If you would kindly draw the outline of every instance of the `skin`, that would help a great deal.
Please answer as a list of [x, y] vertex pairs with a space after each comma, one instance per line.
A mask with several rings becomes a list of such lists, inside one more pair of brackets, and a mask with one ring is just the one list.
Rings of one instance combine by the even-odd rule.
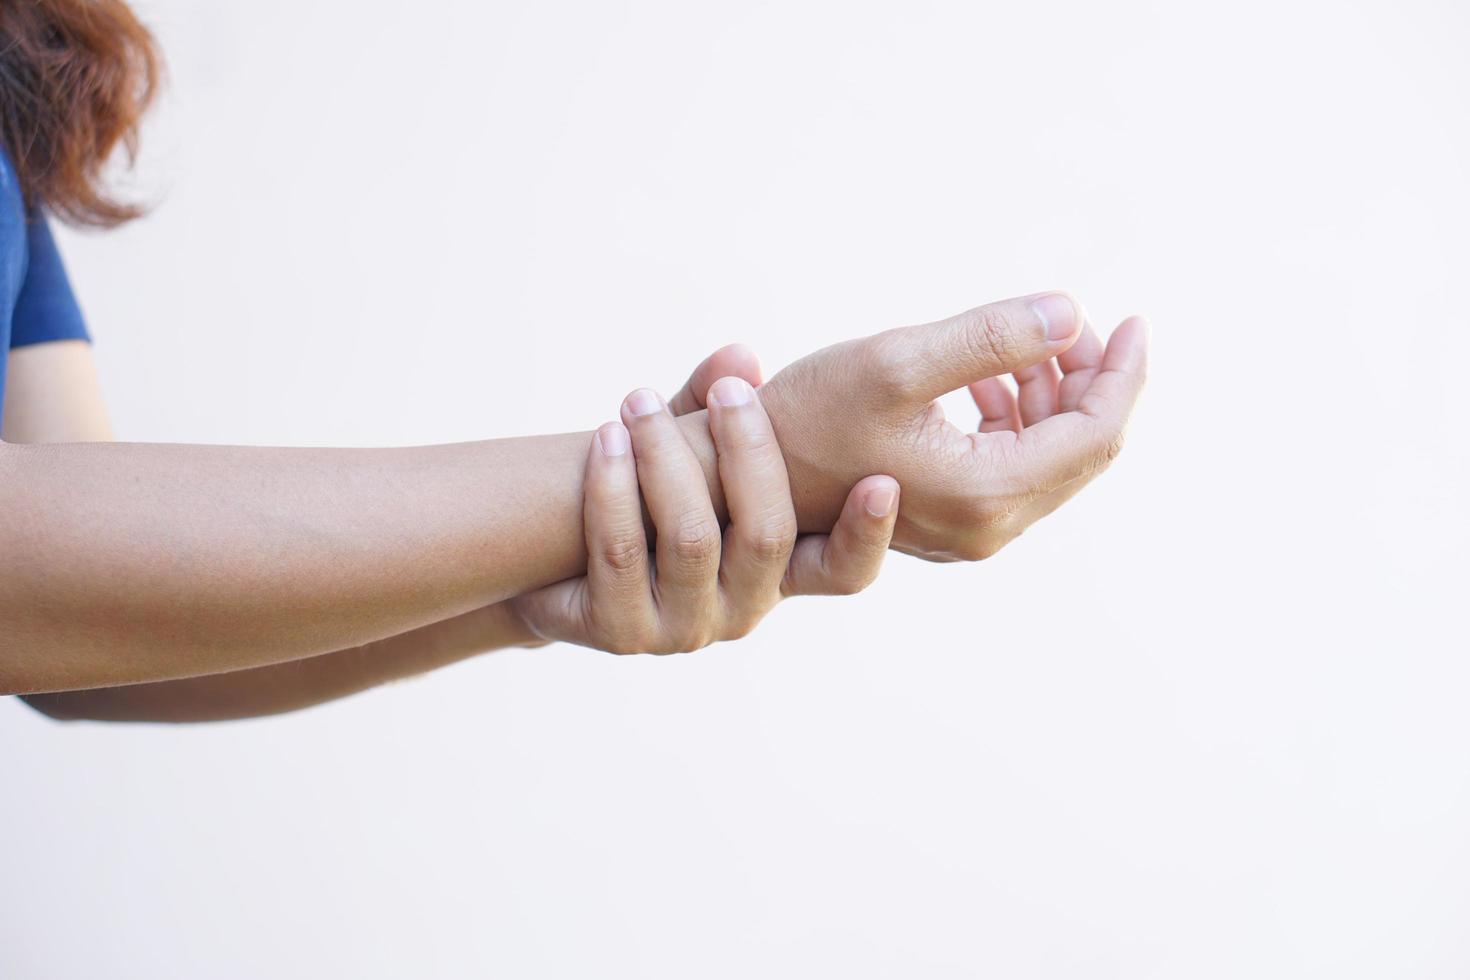
[[[673, 652], [743, 635], [780, 599], [799, 594], [855, 594], [877, 577], [897, 513], [897, 485], [884, 476], [861, 480], [833, 534], [796, 537], [787, 479], [767, 418], [748, 381], [732, 375], [712, 388], [745, 393], [736, 407], [714, 404], [710, 420], [723, 480], [735, 487], [725, 545], [695, 564], [660, 554], [658, 577], [649, 561], [640, 487], [654, 501], [653, 528], [666, 539], [713, 509], [702, 473], [672, 419], [699, 408], [708, 379], [730, 369], [759, 382], [759, 366], [748, 350], [732, 345], [704, 360], [665, 411], [638, 420], [631, 433], [620, 422], [605, 425], [592, 442], [584, 490], [589, 574], [518, 598], [519, 611], [504, 602], [379, 642], [287, 663], [185, 679], [26, 696], [30, 705], [59, 720], [196, 722], [245, 718], [300, 709], [503, 647], [543, 645], [554, 638], [617, 652]], [[89, 345], [77, 341], [31, 346], [16, 354], [6, 405], [6, 435], [32, 442], [111, 438]], [[620, 454], [603, 451], [617, 434]], [[691, 601], [694, 596], [719, 597], [719, 602]]]
[[[587, 464], [585, 518], [589, 554], [587, 575], [513, 599], [511, 605], [539, 636], [624, 653], [677, 653], [746, 635], [781, 599], [798, 594], [854, 594], [876, 578], [897, 518], [898, 485], [886, 475], [864, 478], [851, 490], [831, 535], [807, 535], [799, 543], [786, 470], [768, 417], [753, 386], [732, 376], [718, 381], [709, 391], [709, 420], [729, 510], [729, 524], [723, 530], [706, 491], [700, 463], [657, 394], [645, 389], [634, 393], [623, 404], [623, 422], [608, 423], [595, 436]], [[658, 531], [656, 558], [647, 552], [639, 485]]]
[[[446, 446], [374, 450], [287, 449], [92, 443], [0, 446], [0, 552], [9, 556], [0, 576], [0, 692], [38, 693], [181, 678], [280, 663], [375, 643], [471, 612], [588, 571], [582, 508], [590, 432]], [[870, 473], [886, 473], [904, 488], [892, 546], [940, 561], [985, 558], [1079, 489], [1115, 456], [1145, 373], [1146, 325], [1139, 317], [1124, 321], [1104, 346], [1086, 332], [1081, 307], [1059, 292], [1008, 300], [941, 321], [846, 342], [800, 359], [761, 387], [760, 399], [787, 465], [797, 531], [831, 532], [853, 487]], [[1076, 357], [1058, 365], [1056, 412], [1022, 428], [966, 433], [945, 421], [932, 401], [943, 392], [1039, 365], [1085, 343]], [[728, 518], [707, 412], [693, 412], [675, 422], [704, 475], [716, 521]]]

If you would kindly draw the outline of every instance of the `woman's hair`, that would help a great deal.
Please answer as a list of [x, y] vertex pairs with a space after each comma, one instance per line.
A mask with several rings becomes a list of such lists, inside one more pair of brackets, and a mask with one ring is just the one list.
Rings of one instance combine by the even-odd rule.
[[11, 157], [27, 204], [42, 206], [70, 223], [110, 227], [140, 215], [142, 207], [114, 199], [103, 184], [103, 169], [120, 143], [131, 163], [136, 152], [139, 120], [155, 94], [162, 68], [151, 36], [122, 0], [0, 0], [0, 142]]

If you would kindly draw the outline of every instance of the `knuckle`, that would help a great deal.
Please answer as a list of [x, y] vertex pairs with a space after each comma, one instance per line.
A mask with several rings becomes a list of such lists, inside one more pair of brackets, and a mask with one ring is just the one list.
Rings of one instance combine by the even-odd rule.
[[630, 438], [632, 456], [640, 464], [639, 473], [642, 478], [644, 466], [650, 466], [657, 472], [663, 473], [669, 470], [687, 449], [673, 415], [668, 412], [655, 412], [648, 415], [634, 417], [627, 422]]
[[735, 640], [742, 639], [748, 636], [754, 631], [760, 620], [760, 616], [744, 616], [727, 624], [724, 636], [725, 640]]
[[705, 629], [697, 627], [691, 627], [676, 632], [659, 652], [666, 655], [689, 653], [702, 649], [714, 642], [714, 637]]
[[669, 551], [674, 561], [684, 567], [702, 568], [718, 561], [721, 549], [719, 529], [712, 520], [699, 519], [685, 522], [675, 531], [669, 543]]
[[629, 645], [625, 651], [625, 655], [659, 656], [669, 652], [669, 646], [667, 638], [657, 631], [652, 631], [635, 643]]
[[[724, 426], [714, 426], [711, 430], [714, 439], [720, 447], [739, 454], [742, 460], [759, 458], [766, 455], [779, 454], [780, 449], [772, 428], [758, 420], [748, 422], [727, 417]], [[755, 402], [756, 408], [760, 410], [759, 403]]]
[[1125, 441], [1125, 432], [1120, 428], [1106, 428], [1099, 431], [1096, 437], [1090, 444], [1083, 462], [1083, 474], [1087, 476], [1095, 475], [1108, 468], [1113, 461], [1122, 453]]
[[1007, 522], [1011, 515], [1011, 506], [1004, 500], [991, 497], [978, 497], [970, 500], [967, 506], [967, 523], [972, 529], [983, 532], [988, 532]]
[[1011, 317], [1000, 310], [992, 308], [983, 308], [975, 311], [971, 320], [961, 334], [968, 349], [967, 353], [975, 360], [1001, 366], [1016, 363], [1022, 351], [1017, 331]]
[[783, 516], [762, 524], [744, 536], [744, 545], [756, 561], [763, 564], [783, 564], [789, 559], [795, 544], [797, 532], [794, 516]]
[[866, 339], [863, 343], [863, 362], [869, 378], [867, 385], [879, 398], [886, 400], [899, 398], [911, 392], [920, 379], [921, 373], [909, 350], [909, 345], [900, 331], [890, 330]]
[[963, 560], [971, 562], [985, 561], [995, 556], [1003, 546], [1004, 540], [998, 537], [990, 535], [979, 535], [966, 543], [958, 554]]
[[871, 583], [872, 579], [864, 576], [845, 576], [834, 580], [831, 587], [831, 594], [835, 596], [853, 596], [863, 591]]
[[603, 646], [608, 652], [621, 656], [635, 655], [650, 652], [654, 645], [653, 638], [641, 630], [635, 631], [619, 632], [604, 639]]
[[646, 546], [640, 530], [637, 536], [630, 533], [617, 535], [603, 543], [597, 552], [599, 560], [612, 571], [625, 574], [637, 571], [642, 564]]
[[987, 542], [987, 543], [972, 545], [963, 556], [966, 561], [975, 562], [985, 561], [995, 556], [999, 550], [999, 546]]

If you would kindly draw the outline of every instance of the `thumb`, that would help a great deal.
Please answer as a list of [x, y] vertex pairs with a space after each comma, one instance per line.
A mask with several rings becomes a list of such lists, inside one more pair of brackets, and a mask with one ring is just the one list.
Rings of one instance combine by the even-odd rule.
[[1086, 316], [1079, 302], [1067, 292], [1047, 292], [989, 304], [941, 321], [895, 330], [883, 335], [891, 353], [896, 351], [898, 372], [918, 401], [926, 402], [984, 378], [1010, 373], [1042, 362], [1067, 350], [1078, 339]]
[[749, 348], [741, 344], [731, 344], [716, 351], [698, 365], [686, 383], [668, 402], [670, 410], [675, 416], [686, 415], [706, 407], [705, 400], [708, 391], [715, 381], [723, 377], [734, 376], [743, 379], [753, 387], [761, 385], [761, 368], [755, 353]]

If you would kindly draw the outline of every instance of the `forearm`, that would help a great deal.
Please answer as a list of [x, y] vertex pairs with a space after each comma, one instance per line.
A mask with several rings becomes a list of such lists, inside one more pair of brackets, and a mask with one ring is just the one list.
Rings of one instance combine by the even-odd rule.
[[229, 720], [288, 712], [345, 697], [382, 684], [418, 675], [480, 654], [507, 647], [539, 645], [541, 641], [529, 632], [504, 602], [402, 634], [354, 648], [283, 663], [218, 674], [169, 681], [32, 695], [25, 699], [34, 707], [55, 719], [152, 722], [195, 722]]
[[[0, 555], [0, 690], [25, 693], [93, 688], [235, 671], [359, 647], [465, 613], [583, 571], [582, 473], [588, 433], [454, 445], [381, 450], [285, 449], [124, 444], [0, 445]], [[703, 412], [680, 419], [718, 498], [714, 458]]]

